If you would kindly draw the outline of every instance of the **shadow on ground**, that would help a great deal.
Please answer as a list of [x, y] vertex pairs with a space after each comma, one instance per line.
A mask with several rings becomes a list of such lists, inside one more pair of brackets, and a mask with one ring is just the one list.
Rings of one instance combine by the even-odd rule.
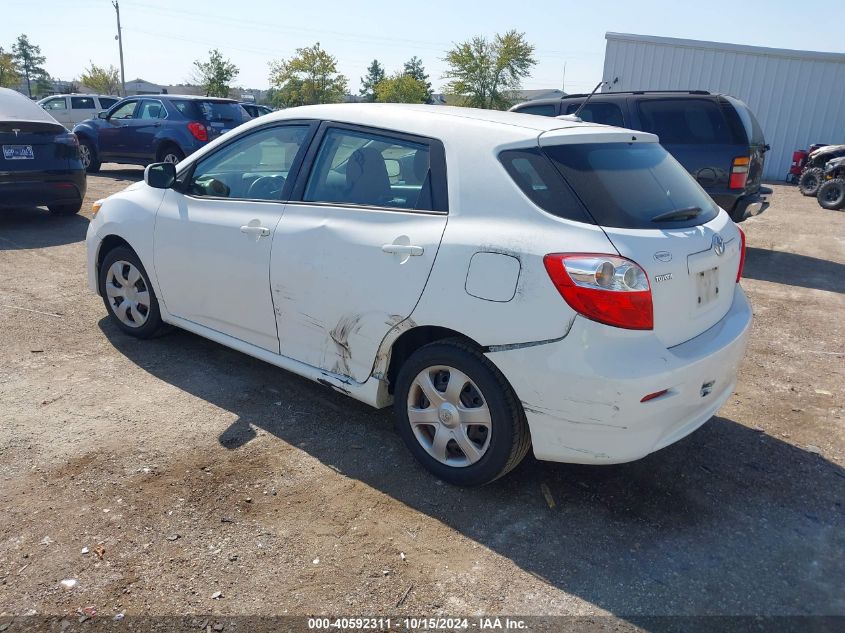
[[97, 177], [118, 182], [125, 182], [129, 183], [143, 180], [144, 176], [144, 167], [120, 167], [116, 168], [105, 168], [95, 173]]
[[[480, 489], [461, 489], [439, 484], [415, 462], [393, 430], [390, 411], [376, 411], [318, 385], [181, 330], [151, 341], [130, 340], [104, 318], [99, 326], [119, 351], [157, 378], [239, 416], [218, 438], [224, 447], [235, 452], [263, 429], [340, 471], [445, 524], [556, 587], [635, 623], [639, 616], [660, 614], [842, 614], [845, 610], [841, 581], [845, 576], [843, 514], [845, 472], [837, 464], [729, 419], [716, 417], [690, 437], [643, 460], [626, 465], [595, 467], [542, 463], [530, 457], [508, 477]], [[540, 484], [547, 484], [557, 505], [550, 510], [540, 491]]]
[[747, 247], [743, 277], [783, 284], [840, 293], [845, 293], [845, 264], [794, 253], [751, 247]]
[[89, 222], [87, 218], [81, 215], [59, 216], [49, 213], [46, 209], [33, 207], [25, 208], [0, 208], [0, 250], [31, 249], [68, 244], [84, 240]]

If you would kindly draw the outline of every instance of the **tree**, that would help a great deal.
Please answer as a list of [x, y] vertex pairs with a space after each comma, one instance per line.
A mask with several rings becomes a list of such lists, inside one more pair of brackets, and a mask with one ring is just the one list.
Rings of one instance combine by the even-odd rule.
[[12, 55], [18, 71], [26, 80], [28, 96], [32, 97], [31, 81], [36, 80], [38, 85], [43, 86], [45, 82], [49, 80], [49, 76], [43, 66], [46, 59], [41, 53], [40, 47], [30, 42], [25, 34], [21, 34], [12, 47]]
[[194, 63], [197, 83], [199, 83], [205, 92], [206, 96], [221, 97], [229, 97], [230, 91], [229, 83], [239, 74], [239, 68], [228, 59], [224, 59], [218, 49], [211, 49], [209, 53], [209, 58], [206, 63], [196, 59]]
[[12, 54], [6, 53], [2, 47], [0, 47], [0, 87], [16, 88], [20, 80], [20, 76], [17, 70]]
[[525, 40], [525, 34], [512, 30], [502, 35], [497, 34], [492, 41], [482, 36], [477, 36], [468, 41], [458, 44], [448, 52], [445, 61], [450, 65], [444, 76], [451, 80], [447, 85], [448, 90], [463, 97], [463, 105], [491, 109], [505, 109], [514, 103], [514, 92], [520, 88], [522, 79], [529, 75], [531, 69], [537, 62], [533, 55], [534, 47]]
[[422, 60], [415, 56], [414, 56], [404, 64], [404, 73], [412, 77], [425, 86], [425, 103], [431, 101], [432, 93], [431, 84], [429, 80], [429, 75], [426, 73], [422, 64]]
[[91, 62], [90, 65], [85, 71], [80, 78], [80, 83], [95, 92], [107, 95], [114, 95], [119, 94], [120, 82], [118, 69], [112, 65], [105, 67], [100, 67]]
[[380, 102], [403, 103], [426, 103], [428, 100], [426, 85], [422, 82], [409, 74], [401, 73], [397, 73], [378, 83], [375, 88], [376, 101]]
[[276, 105], [284, 107], [303, 105], [340, 102], [344, 99], [347, 89], [347, 78], [337, 72], [337, 60], [323, 49], [318, 42], [314, 46], [297, 49], [295, 55], [287, 60], [281, 60], [270, 62], [270, 85], [278, 89], [276, 96]]
[[367, 101], [372, 102], [376, 100], [375, 89], [378, 84], [385, 79], [385, 70], [378, 60], [374, 59], [367, 70], [367, 75], [361, 78], [361, 88], [359, 93]]

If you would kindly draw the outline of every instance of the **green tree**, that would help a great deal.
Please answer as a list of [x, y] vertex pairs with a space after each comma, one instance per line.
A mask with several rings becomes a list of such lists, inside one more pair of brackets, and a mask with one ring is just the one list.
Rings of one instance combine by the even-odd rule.
[[80, 78], [80, 83], [86, 87], [100, 94], [113, 95], [119, 94], [120, 82], [118, 69], [112, 65], [105, 67], [100, 67], [91, 62], [90, 65], [85, 71]]
[[401, 103], [426, 103], [428, 100], [426, 85], [422, 82], [409, 74], [401, 73], [397, 73], [378, 83], [375, 88], [376, 101], [380, 102]]
[[271, 62], [269, 81], [272, 87], [277, 88], [276, 105], [284, 107], [303, 105], [340, 102], [344, 99], [347, 89], [347, 78], [337, 72], [337, 60], [323, 49], [318, 42], [314, 46], [297, 49], [294, 57]]
[[426, 103], [430, 101], [432, 97], [432, 88], [429, 80], [429, 76], [426, 72], [422, 64], [422, 60], [415, 56], [414, 56], [404, 64], [404, 73], [412, 77], [424, 85], [426, 93], [425, 100]]
[[535, 49], [525, 38], [525, 34], [512, 30], [503, 35], [497, 34], [491, 41], [481, 35], [458, 44], [448, 52], [445, 60], [449, 66], [444, 76], [451, 80], [447, 85], [447, 90], [461, 96], [465, 106], [492, 109], [505, 109], [513, 104], [515, 91], [519, 90], [522, 80], [530, 74], [530, 70], [537, 62], [533, 54]]
[[5, 52], [0, 46], [0, 87], [15, 88], [19, 85], [20, 77], [14, 61], [13, 55]]
[[49, 76], [43, 66], [46, 59], [41, 53], [40, 47], [30, 42], [26, 34], [21, 34], [12, 46], [12, 56], [18, 71], [26, 80], [28, 96], [32, 98], [32, 90], [31, 81], [36, 81], [38, 87], [44, 87], [45, 82], [49, 81]]
[[372, 102], [376, 100], [375, 89], [378, 84], [385, 79], [385, 70], [378, 60], [374, 59], [367, 70], [367, 75], [361, 78], [361, 87], [359, 93], [367, 101]]
[[205, 92], [206, 96], [221, 97], [230, 97], [230, 82], [239, 75], [239, 68], [229, 60], [224, 58], [218, 49], [211, 49], [208, 61], [195, 60], [194, 64], [197, 83], [202, 87]]

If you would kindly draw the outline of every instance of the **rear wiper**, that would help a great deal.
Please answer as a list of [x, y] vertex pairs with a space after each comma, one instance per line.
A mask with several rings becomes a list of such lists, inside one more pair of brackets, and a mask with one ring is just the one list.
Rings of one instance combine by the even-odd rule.
[[675, 221], [679, 221], [692, 219], [700, 215], [702, 211], [700, 207], [694, 206], [675, 210], [657, 215], [651, 219], [652, 222]]

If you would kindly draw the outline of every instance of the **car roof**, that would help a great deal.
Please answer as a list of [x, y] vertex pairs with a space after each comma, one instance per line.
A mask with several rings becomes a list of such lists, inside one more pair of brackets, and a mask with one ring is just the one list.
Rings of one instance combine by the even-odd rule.
[[7, 121], [27, 122], [50, 123], [57, 125], [61, 125], [48, 113], [36, 103], [17, 91], [6, 88], [0, 88], [0, 120]]
[[[630, 97], [653, 96], [669, 96], [682, 98], [685, 97], [692, 98], [713, 97], [724, 96], [720, 93], [711, 93], [707, 91], [699, 90], [646, 90], [642, 91], [608, 92], [598, 92], [593, 95], [593, 99], [603, 101]], [[540, 105], [555, 104], [563, 101], [580, 100], [586, 99], [590, 95], [586, 93], [582, 94], [569, 94], [561, 97], [543, 98], [518, 103], [514, 107], [533, 105]]]
[[352, 103], [344, 103], [294, 107], [262, 116], [262, 125], [269, 121], [300, 118], [327, 120], [345, 123], [365, 125], [414, 134], [437, 137], [439, 133], [447, 130], [458, 131], [462, 128], [480, 128], [509, 130], [513, 136], [535, 139], [543, 132], [568, 128], [575, 130], [582, 127], [596, 127], [594, 123], [585, 123], [511, 112], [470, 108], [421, 104]]

